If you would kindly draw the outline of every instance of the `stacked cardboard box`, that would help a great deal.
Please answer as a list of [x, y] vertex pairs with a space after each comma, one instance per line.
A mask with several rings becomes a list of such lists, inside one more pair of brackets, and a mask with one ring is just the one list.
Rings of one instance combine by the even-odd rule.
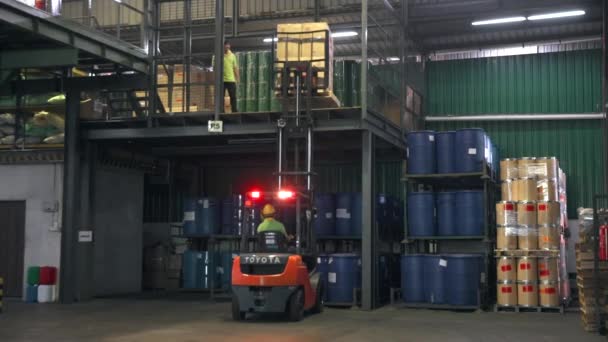
[[206, 82], [209, 73], [198, 67], [194, 66], [190, 67], [190, 84], [189, 94], [190, 98], [188, 111], [186, 108], [186, 89], [183, 84], [186, 83], [185, 67], [180, 64], [170, 66], [159, 66], [157, 71], [158, 95], [166, 111], [176, 113], [189, 111], [194, 112], [205, 110], [206, 106], [205, 101], [207, 98], [205, 94], [208, 87], [197, 83], [202, 83]]
[[593, 213], [591, 209], [579, 209], [579, 241], [576, 246], [577, 283], [581, 313], [582, 322], [585, 330], [591, 332], [595, 332], [599, 330], [601, 326], [602, 320], [606, 319], [608, 300], [608, 262], [604, 261], [599, 261], [598, 280], [599, 287], [595, 290], [594, 267], [594, 253], [592, 237], [593, 225], [592, 217]]

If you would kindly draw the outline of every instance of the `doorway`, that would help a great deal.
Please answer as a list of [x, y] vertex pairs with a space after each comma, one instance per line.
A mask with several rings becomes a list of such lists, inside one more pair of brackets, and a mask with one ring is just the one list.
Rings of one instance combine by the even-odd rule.
[[21, 297], [23, 290], [24, 249], [25, 221], [25, 201], [0, 201], [0, 275], [4, 280], [4, 296], [9, 297]]

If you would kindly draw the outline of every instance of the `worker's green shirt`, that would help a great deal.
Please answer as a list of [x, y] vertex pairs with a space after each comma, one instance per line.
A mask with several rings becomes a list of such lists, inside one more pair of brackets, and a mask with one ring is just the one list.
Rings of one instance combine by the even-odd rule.
[[273, 232], [280, 232], [284, 234], [287, 238], [287, 233], [283, 224], [273, 218], [267, 218], [258, 226], [257, 233], [268, 232], [268, 231]]
[[238, 66], [237, 60], [235, 55], [230, 51], [228, 53], [224, 54], [224, 67], [223, 74], [224, 82], [236, 82], [235, 70]]

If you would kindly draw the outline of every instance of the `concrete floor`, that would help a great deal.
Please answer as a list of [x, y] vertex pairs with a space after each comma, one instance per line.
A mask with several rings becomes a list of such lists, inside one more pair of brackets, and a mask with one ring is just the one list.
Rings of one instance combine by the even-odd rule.
[[190, 296], [177, 296], [157, 298], [99, 299], [91, 302], [68, 305], [25, 304], [17, 301], [5, 301], [5, 311], [0, 316], [0, 341], [147, 341], [249, 341], [253, 342], [340, 341], [439, 341], [443, 342], [476, 341], [490, 342], [495, 341], [569, 341], [573, 342], [594, 341], [606, 341], [605, 337], [583, 332], [579, 313], [571, 312], [562, 315], [554, 313], [472, 313], [384, 308], [371, 312], [341, 309], [326, 309], [322, 315], [307, 316], [301, 323], [284, 322], [280, 317], [266, 317], [241, 323], [233, 322], [230, 317], [230, 304], [226, 302], [218, 303]]

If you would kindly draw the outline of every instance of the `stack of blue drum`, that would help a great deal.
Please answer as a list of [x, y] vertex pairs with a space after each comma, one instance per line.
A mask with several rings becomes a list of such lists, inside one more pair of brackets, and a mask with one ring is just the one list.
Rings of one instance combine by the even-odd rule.
[[335, 194], [316, 194], [314, 201], [316, 211], [313, 224], [316, 237], [337, 236], [349, 237], [356, 236], [361, 236], [362, 226], [362, 198], [360, 193], [343, 192]]
[[480, 302], [479, 289], [484, 277], [484, 265], [482, 256], [475, 254], [446, 254], [442, 255], [428, 254], [412, 254], [401, 256], [401, 282], [402, 298], [405, 303], [446, 304], [456, 306], [478, 306]]
[[183, 236], [208, 236], [213, 234], [217, 234], [221, 231], [220, 222], [220, 205], [217, 199], [209, 197], [204, 198], [188, 199], [184, 200]]
[[482, 172], [485, 164], [489, 165], [492, 175], [498, 174], [499, 161], [497, 149], [483, 129], [475, 128], [468, 128], [455, 131], [440, 132], [430, 131], [419, 131], [407, 133], [407, 174], [438, 174], [471, 173]]
[[234, 258], [237, 254], [233, 252], [225, 251], [213, 253], [206, 251], [186, 250], [182, 257], [183, 288], [190, 289], [211, 289], [212, 287], [218, 289], [230, 290], [231, 286], [231, 279], [232, 263]]
[[483, 190], [456, 190], [455, 191], [439, 192], [412, 192], [407, 194], [408, 236], [415, 237], [450, 236], [482, 236], [484, 229], [484, 201]]

